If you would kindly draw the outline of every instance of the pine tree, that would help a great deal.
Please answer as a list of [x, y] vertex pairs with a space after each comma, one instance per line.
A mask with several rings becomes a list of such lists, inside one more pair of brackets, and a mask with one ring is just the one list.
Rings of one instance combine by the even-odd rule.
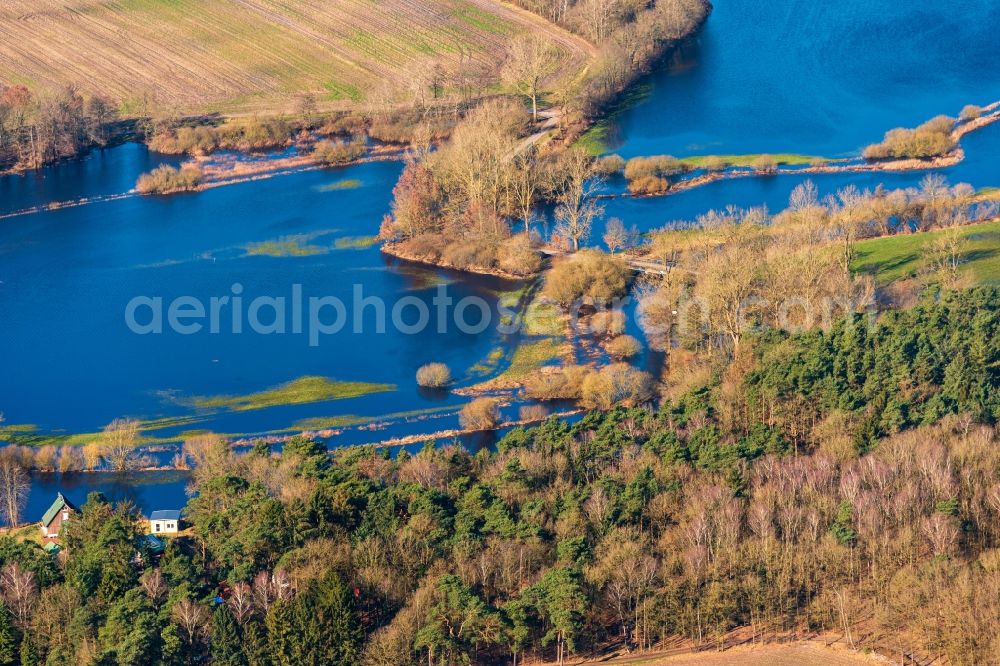
[[320, 581], [311, 597], [314, 602], [312, 610], [319, 628], [320, 641], [316, 647], [320, 664], [354, 664], [358, 659], [362, 635], [354, 608], [353, 600], [347, 587], [336, 573], [330, 573]]
[[296, 628], [294, 624], [295, 602], [288, 600], [276, 600], [268, 611], [266, 619], [268, 652], [272, 663], [276, 666], [294, 666], [300, 663], [296, 660], [297, 646], [302, 637], [296, 635]]
[[213, 614], [212, 623], [211, 652], [213, 663], [223, 666], [247, 666], [247, 659], [241, 647], [241, 639], [239, 626], [229, 607], [224, 604], [217, 608]]
[[17, 648], [17, 632], [14, 626], [12, 618], [5, 604], [0, 602], [0, 666], [7, 666], [16, 663], [18, 655]]
[[26, 634], [21, 642], [20, 653], [20, 666], [39, 666], [40, 662], [39, 656], [33, 640], [31, 639], [30, 634]]

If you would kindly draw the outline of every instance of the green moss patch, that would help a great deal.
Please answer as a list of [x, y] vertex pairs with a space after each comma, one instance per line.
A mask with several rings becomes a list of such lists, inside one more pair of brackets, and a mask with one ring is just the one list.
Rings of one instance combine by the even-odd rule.
[[375, 245], [378, 241], [378, 236], [355, 236], [353, 237], [345, 237], [336, 239], [334, 245], [335, 249], [366, 249]]
[[338, 191], [356, 189], [361, 187], [364, 183], [359, 179], [342, 179], [335, 182], [315, 187], [316, 191], [323, 192]]
[[229, 395], [191, 398], [186, 404], [199, 409], [224, 409], [232, 411], [247, 411], [287, 405], [295, 405], [359, 397], [375, 393], [396, 391], [396, 386], [392, 384], [338, 381], [319, 376], [305, 376], [271, 389], [245, 395]]
[[814, 163], [825, 163], [831, 161], [827, 158], [798, 154], [745, 154], [743, 155], [705, 155], [680, 158], [680, 162], [696, 169], [704, 168], [714, 162], [723, 164], [728, 167], [754, 167], [756, 161], [762, 157], [771, 157], [778, 165], [799, 166], [810, 165]]

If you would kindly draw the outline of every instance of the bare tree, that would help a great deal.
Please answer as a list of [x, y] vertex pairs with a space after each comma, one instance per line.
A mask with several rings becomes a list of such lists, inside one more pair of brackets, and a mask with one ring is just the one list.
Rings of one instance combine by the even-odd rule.
[[102, 439], [104, 446], [104, 456], [113, 471], [120, 472], [135, 468], [138, 464], [139, 460], [137, 449], [140, 429], [138, 421], [133, 419], [116, 419], [104, 429]]
[[24, 570], [15, 562], [10, 562], [0, 572], [0, 593], [5, 604], [11, 612], [17, 625], [23, 630], [27, 628], [30, 622], [32, 611], [37, 600], [38, 590], [35, 576], [32, 571]]
[[19, 524], [21, 513], [26, 503], [30, 490], [30, 481], [28, 475], [20, 463], [11, 452], [6, 449], [0, 453], [0, 513], [4, 519], [11, 527], [15, 527]]
[[232, 585], [230, 597], [227, 601], [234, 616], [241, 626], [246, 624], [252, 616], [254, 611], [254, 590], [247, 582], [240, 582]]
[[638, 231], [634, 226], [629, 229], [625, 227], [621, 219], [613, 217], [607, 223], [603, 239], [610, 252], [614, 253], [618, 250], [628, 250], [634, 245], [638, 236]]
[[540, 86], [545, 77], [551, 73], [556, 62], [556, 52], [549, 43], [531, 34], [525, 34], [515, 38], [510, 45], [506, 62], [501, 73], [501, 77], [504, 83], [524, 95], [532, 102], [532, 120], [537, 122], [537, 102], [540, 91]]
[[594, 175], [592, 159], [582, 150], [575, 149], [568, 152], [562, 164], [564, 171], [564, 182], [558, 197], [559, 203], [555, 211], [556, 221], [555, 233], [572, 242], [574, 251], [579, 250], [580, 243], [589, 237], [593, 221], [603, 213], [603, 207], [597, 203], [594, 196], [601, 183], [601, 179]]
[[952, 288], [958, 285], [960, 276], [959, 268], [966, 253], [969, 245], [968, 239], [960, 227], [954, 226], [935, 233], [930, 242], [926, 244], [922, 250], [923, 259], [927, 268], [937, 274], [943, 287]]
[[207, 630], [209, 621], [209, 614], [205, 607], [188, 599], [183, 599], [174, 605], [171, 610], [171, 617], [182, 630], [188, 645], [194, 645], [203, 637]]
[[140, 583], [149, 599], [155, 602], [164, 597], [168, 591], [168, 587], [159, 568], [155, 568], [147, 571], [140, 579]]

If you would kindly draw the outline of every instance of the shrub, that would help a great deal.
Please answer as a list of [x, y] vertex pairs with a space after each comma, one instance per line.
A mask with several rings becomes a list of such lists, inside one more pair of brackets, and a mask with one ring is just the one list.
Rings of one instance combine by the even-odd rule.
[[582, 384], [586, 376], [590, 373], [590, 369], [584, 366], [577, 366], [573, 365], [560, 368], [542, 368], [525, 377], [522, 381], [523, 391], [526, 397], [538, 400], [575, 400], [581, 397]]
[[702, 163], [704, 169], [710, 172], [717, 172], [725, 170], [729, 165], [727, 161], [722, 157], [713, 155], [705, 158]]
[[431, 262], [435, 262], [440, 259], [447, 243], [445, 238], [437, 234], [422, 234], [399, 243], [398, 246], [402, 254], [409, 256], [422, 261]]
[[452, 378], [450, 370], [447, 365], [437, 362], [433, 362], [424, 365], [419, 368], [416, 373], [416, 380], [419, 386], [429, 388], [440, 388], [446, 386], [452, 382]]
[[687, 171], [687, 166], [675, 157], [667, 155], [646, 157], [636, 157], [627, 161], [624, 170], [624, 175], [630, 181], [648, 177], [665, 177], [679, 174]]
[[592, 315], [589, 321], [590, 331], [593, 335], [612, 337], [620, 335], [624, 332], [626, 320], [625, 313], [620, 310], [601, 310]]
[[612, 154], [600, 158], [595, 161], [593, 168], [596, 175], [607, 177], [621, 175], [625, 169], [626, 163], [625, 159], [616, 154]]
[[487, 269], [493, 268], [496, 264], [497, 256], [497, 248], [496, 244], [487, 240], [468, 238], [463, 238], [447, 244], [441, 256], [444, 262], [459, 269], [470, 269], [474, 268]]
[[526, 405], [519, 408], [519, 419], [522, 421], [540, 421], [545, 419], [549, 416], [549, 411], [544, 405]]
[[776, 171], [777, 167], [777, 163], [774, 157], [764, 154], [766, 155], [761, 155], [754, 159], [752, 163], [752, 168], [761, 173], [772, 173]]
[[368, 133], [371, 138], [387, 143], [411, 143], [419, 136], [432, 140], [440, 140], [450, 135], [455, 127], [456, 119], [452, 114], [426, 117], [418, 112], [401, 112], [391, 117], [384, 117], [373, 120], [369, 128]]
[[345, 164], [355, 161], [364, 155], [366, 148], [364, 139], [355, 139], [350, 141], [324, 140], [317, 142], [311, 154], [312, 158], [321, 164], [330, 165]]
[[973, 120], [981, 117], [984, 112], [983, 108], [977, 105], [970, 104], [963, 107], [960, 113], [960, 119], [966, 121]]
[[367, 128], [367, 122], [365, 118], [361, 116], [350, 114], [330, 118], [317, 130], [320, 134], [328, 136], [333, 135], [355, 135], [360, 134]]
[[151, 137], [148, 143], [150, 149], [155, 152], [167, 154], [209, 154], [217, 148], [217, 142], [213, 128], [204, 126], [196, 127], [182, 127], [172, 131], [162, 131]]
[[215, 129], [216, 140], [220, 148], [245, 151], [270, 149], [280, 147], [288, 144], [293, 135], [294, 128], [284, 120], [252, 118], [241, 122], [228, 123]]
[[630, 271], [624, 259], [619, 256], [606, 254], [596, 250], [587, 249], [556, 263], [548, 275], [543, 290], [543, 295], [567, 309], [576, 301], [585, 298], [597, 303], [608, 303], [614, 298], [625, 294], [630, 276]]
[[499, 250], [498, 259], [498, 266], [504, 271], [513, 275], [524, 276], [532, 275], [538, 272], [542, 266], [542, 256], [533, 248], [529, 235], [521, 233], [504, 241]]
[[620, 335], [608, 341], [605, 345], [605, 349], [609, 355], [617, 360], [621, 360], [631, 358], [639, 354], [642, 350], [642, 345], [636, 338], [630, 335]]
[[603, 368], [599, 371], [590, 373], [583, 381], [581, 392], [581, 403], [588, 408], [606, 410], [619, 405], [628, 407], [640, 405], [650, 401], [653, 396], [653, 382], [651, 376], [625, 363], [617, 363]]
[[644, 176], [637, 179], [629, 181], [628, 186], [629, 191], [635, 195], [659, 195], [664, 194], [669, 191], [670, 185], [669, 181], [663, 177], [653, 176]]
[[137, 181], [136, 190], [141, 194], [167, 193], [193, 190], [202, 182], [203, 174], [199, 168], [193, 165], [184, 165], [179, 170], [171, 166], [161, 165], [149, 173], [142, 174]]
[[499, 422], [498, 400], [491, 398], [477, 398], [463, 407], [459, 416], [461, 425], [464, 429], [478, 431], [487, 430], [495, 428]]
[[951, 133], [955, 120], [946, 116], [937, 116], [914, 129], [896, 128], [887, 132], [882, 142], [868, 146], [863, 153], [863, 157], [870, 160], [894, 158], [899, 159], [911, 158], [922, 159], [944, 155], [953, 149], [955, 144], [951, 137]]

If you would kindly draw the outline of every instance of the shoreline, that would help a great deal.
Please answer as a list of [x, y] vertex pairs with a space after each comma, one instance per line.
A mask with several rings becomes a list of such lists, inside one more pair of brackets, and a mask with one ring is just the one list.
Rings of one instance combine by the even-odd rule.
[[495, 277], [512, 281], [526, 281], [538, 276], [541, 272], [528, 275], [515, 275], [495, 268], [477, 267], [459, 267], [449, 262], [438, 261], [434, 262], [403, 251], [398, 248], [398, 243], [385, 242], [380, 247], [380, 251], [386, 255], [404, 261], [421, 265], [479, 275]]
[[[965, 151], [960, 144], [944, 155], [927, 159], [906, 158], [865, 162], [858, 158], [848, 158], [849, 163], [815, 165], [798, 168], [779, 167], [769, 172], [737, 167], [721, 171], [702, 174], [675, 182], [666, 192], [654, 194], [634, 194], [630, 192], [599, 194], [597, 199], [649, 199], [666, 197], [720, 181], [751, 177], [765, 178], [777, 175], [815, 174], [826, 175], [849, 173], [903, 173], [953, 167], [965, 160]], [[956, 143], [969, 134], [1000, 121], [1000, 100], [984, 108], [990, 113], [970, 121], [963, 122], [952, 131], [952, 138]]]
[[[404, 159], [406, 149], [385, 144], [363, 157], [340, 164], [321, 164], [307, 155], [301, 155], [242, 163], [239, 159], [232, 160], [233, 167], [226, 169], [220, 164], [210, 165], [206, 172], [211, 178], [190, 189], [180, 189], [163, 192], [140, 193], [134, 187], [126, 192], [62, 201], [57, 201], [0, 214], [0, 220], [92, 204], [114, 201], [135, 197], [166, 197], [201, 192], [220, 187], [240, 184], [293, 174], [319, 170], [347, 168], [370, 163], [400, 161]], [[184, 163], [199, 166], [211, 158], [203, 156]]]

